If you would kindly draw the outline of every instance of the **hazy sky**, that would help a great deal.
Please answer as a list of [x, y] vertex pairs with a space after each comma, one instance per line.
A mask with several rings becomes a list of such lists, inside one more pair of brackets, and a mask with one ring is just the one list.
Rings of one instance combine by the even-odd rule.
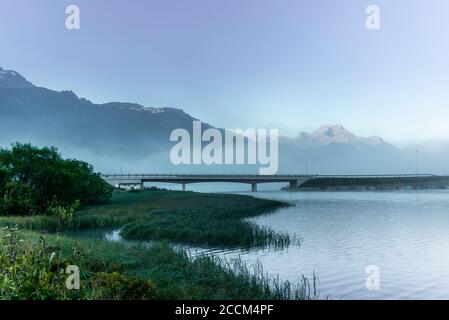
[[[294, 135], [303, 130], [312, 130], [325, 123], [339, 123], [359, 135], [379, 135], [393, 142], [449, 138], [449, 0], [345, 0], [137, 0], [0, 0], [0, 67], [18, 71], [35, 84], [57, 90], [68, 89], [95, 102], [127, 101], [153, 107], [178, 107], [196, 117], [220, 127], [231, 128], [263, 127], [280, 129], [282, 134]], [[81, 29], [72, 31], [65, 29], [65, 7], [70, 4], [78, 4], [81, 11]], [[378, 5], [381, 11], [381, 28], [375, 32], [365, 29], [366, 7], [371, 4]]]

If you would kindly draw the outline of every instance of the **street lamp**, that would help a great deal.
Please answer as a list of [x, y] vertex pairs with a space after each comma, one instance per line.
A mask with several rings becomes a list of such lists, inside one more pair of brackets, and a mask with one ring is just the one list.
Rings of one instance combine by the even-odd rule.
[[309, 175], [308, 162], [308, 150], [305, 150], [305, 161], [306, 171], [306, 175]]
[[415, 154], [416, 168], [416, 174], [418, 177], [419, 173], [418, 160], [418, 152], [420, 151], [416, 150]]
[[[119, 151], [120, 151], [120, 161], [122, 161], [123, 150], [121, 147]], [[123, 175], [123, 169], [121, 165], [120, 170], [122, 177]]]

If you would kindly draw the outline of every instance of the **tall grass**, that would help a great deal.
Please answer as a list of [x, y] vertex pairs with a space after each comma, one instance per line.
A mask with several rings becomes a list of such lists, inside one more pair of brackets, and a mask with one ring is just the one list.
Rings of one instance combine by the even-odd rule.
[[144, 249], [139, 245], [108, 244], [94, 245], [97, 250], [96, 261], [91, 261], [93, 267], [106, 268], [108, 273], [118, 269], [128, 276], [136, 276], [146, 279], [150, 279], [155, 285], [156, 290], [154, 294], [157, 299], [232, 299], [236, 300], [240, 299], [249, 300], [255, 299], [282, 300], [294, 300], [317, 299], [316, 279], [301, 278], [297, 284], [285, 282], [270, 278], [258, 264], [253, 270], [240, 260], [228, 261], [214, 256], [204, 255], [192, 259], [184, 250], [173, 249], [167, 242], [155, 242], [154, 244]]
[[[315, 282], [303, 279], [295, 285], [277, 280], [271, 280], [258, 265], [253, 271], [239, 260], [229, 262], [215, 257], [203, 256], [192, 259], [185, 251], [173, 249], [167, 242], [157, 242], [150, 246], [144, 246], [137, 244], [128, 244], [112, 243], [96, 239], [83, 239], [77, 240], [67, 237], [39, 234], [35, 232], [27, 232], [19, 237], [14, 236], [13, 241], [8, 238], [0, 244], [0, 299], [170, 299], [313, 299], [318, 298], [314, 286]], [[79, 266], [82, 276], [79, 290], [68, 290], [65, 285], [66, 275], [63, 271], [67, 263]], [[10, 250], [12, 242], [14, 250]]]
[[211, 246], [238, 246], [246, 248], [257, 247], [282, 247], [290, 245], [296, 239], [287, 234], [274, 231], [266, 227], [261, 227], [244, 219], [272, 212], [286, 204], [278, 201], [264, 200], [247, 196], [216, 194], [201, 194], [190, 192], [144, 192], [139, 194], [133, 193], [121, 194], [115, 203], [109, 207], [109, 214], [115, 215], [117, 213], [137, 216], [134, 221], [124, 224], [121, 229], [123, 238], [132, 239], [165, 240]]
[[[150, 299], [154, 297], [153, 283], [149, 280], [136, 277], [129, 277], [116, 272], [108, 273], [103, 271], [99, 272], [93, 272], [88, 268], [89, 262], [88, 248], [80, 248], [75, 241], [65, 242], [71, 246], [63, 251], [58, 245], [54, 246], [49, 245], [45, 234], [38, 235], [34, 234], [27, 239], [22, 237], [17, 227], [7, 227], [0, 230], [0, 300], [55, 300], [78, 299]], [[80, 287], [75, 289], [67, 286], [66, 267], [76, 265], [81, 270], [80, 277]]]
[[[314, 300], [319, 298], [318, 283], [318, 278], [314, 275], [311, 280], [303, 276], [295, 283], [288, 281], [281, 281], [279, 277], [273, 278], [264, 272], [262, 264], [258, 263], [250, 267], [239, 258], [229, 261], [213, 256], [208, 256], [204, 255], [196, 258], [195, 262], [203, 268], [209, 269], [207, 267], [216, 268], [217, 265], [221, 272], [232, 276], [233, 282], [237, 281], [239, 283], [238, 290], [238, 295], [244, 294], [247, 299], [293, 300]], [[227, 297], [220, 297], [221, 300]]]
[[[67, 260], [81, 265], [84, 285], [80, 291], [68, 292], [60, 285], [61, 273], [54, 274], [54, 265], [47, 265], [52, 251], [45, 251], [38, 266], [28, 263], [35, 270], [44, 269], [43, 274], [52, 279], [50, 283], [36, 281], [25, 265], [21, 264], [24, 278], [12, 280], [16, 294], [3, 290], [0, 298], [37, 299], [250, 299], [317, 299], [316, 278], [309, 280], [303, 277], [295, 284], [270, 278], [258, 264], [253, 270], [239, 260], [231, 262], [216, 257], [204, 255], [192, 258], [184, 251], [172, 248], [168, 241], [214, 246], [265, 247], [282, 247], [291, 244], [297, 238], [253, 224], [246, 219], [263, 214], [267, 214], [287, 204], [281, 202], [257, 199], [247, 196], [212, 194], [200, 194], [189, 192], [150, 191], [137, 193], [115, 192], [110, 203], [101, 206], [85, 208], [67, 222], [46, 216], [14, 217], [0, 217], [0, 225], [17, 225], [28, 230], [44, 230], [53, 231], [121, 228], [123, 236], [130, 239], [146, 239], [159, 240], [148, 246], [132, 242], [122, 243], [112, 243], [99, 239], [76, 239], [47, 234], [48, 248], [58, 253], [57, 266]], [[41, 239], [38, 232], [27, 230], [25, 243], [30, 247]], [[4, 252], [0, 274], [5, 274], [10, 266]], [[83, 254], [76, 259], [71, 256], [75, 249]], [[31, 281], [32, 285], [24, 286], [22, 281]]]
[[217, 246], [237, 246], [245, 248], [260, 247], [269, 247], [282, 248], [298, 241], [296, 237], [283, 232], [276, 232], [267, 227], [261, 227], [245, 219], [269, 213], [288, 204], [277, 201], [258, 199], [249, 196], [217, 194], [204, 194], [189, 192], [163, 191], [147, 191], [145, 192], [115, 192], [109, 204], [85, 208], [77, 213], [70, 222], [64, 223], [56, 219], [44, 216], [22, 217], [0, 217], [0, 225], [15, 224], [31, 230], [39, 230], [58, 231], [72, 229], [78, 230], [110, 228], [120, 228], [122, 236], [127, 239], [144, 240], [163, 240], [200, 245]]

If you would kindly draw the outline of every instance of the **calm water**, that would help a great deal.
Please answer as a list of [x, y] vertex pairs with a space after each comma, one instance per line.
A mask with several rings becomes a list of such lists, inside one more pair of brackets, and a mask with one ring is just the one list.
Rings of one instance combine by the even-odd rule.
[[[298, 234], [302, 239], [301, 247], [291, 247], [282, 251], [265, 250], [253, 252], [246, 252], [237, 250], [221, 251], [208, 250], [216, 254], [231, 259], [239, 254], [243, 260], [253, 265], [258, 259], [269, 274], [279, 275], [281, 279], [296, 281], [303, 275], [310, 277], [315, 271], [319, 278], [320, 296], [336, 299], [449, 299], [449, 191], [364, 192], [260, 192], [257, 197], [286, 200], [295, 203], [294, 207], [282, 209], [271, 215], [257, 218], [253, 220], [262, 225], [267, 225], [274, 229]], [[365, 285], [367, 275], [366, 268], [370, 265], [378, 266], [380, 273], [380, 288], [376, 290], [368, 290]]]

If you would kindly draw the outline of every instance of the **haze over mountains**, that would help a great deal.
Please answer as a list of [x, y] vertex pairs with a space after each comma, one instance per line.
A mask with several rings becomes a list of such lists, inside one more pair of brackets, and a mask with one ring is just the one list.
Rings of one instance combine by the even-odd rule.
[[[81, 158], [94, 164], [98, 170], [112, 172], [126, 171], [169, 172], [253, 172], [257, 169], [252, 166], [175, 166], [170, 163], [169, 150], [174, 143], [168, 140], [173, 129], [184, 128], [191, 132], [194, 118], [180, 109], [144, 107], [138, 104], [115, 102], [100, 104], [93, 103], [86, 99], [77, 97], [72, 91], [59, 92], [35, 86], [17, 72], [0, 69], [0, 145], [5, 147], [16, 141], [33, 143], [39, 145], [54, 145], [67, 157]], [[281, 137], [279, 141], [279, 173], [299, 173], [342, 174], [416, 173], [415, 154], [408, 151], [402, 151], [379, 137], [359, 137], [348, 131], [342, 125], [326, 125], [311, 133], [302, 132], [295, 138]], [[439, 173], [445, 169], [444, 163], [430, 167], [430, 155], [428, 171]], [[204, 123], [203, 129], [211, 126]]]

